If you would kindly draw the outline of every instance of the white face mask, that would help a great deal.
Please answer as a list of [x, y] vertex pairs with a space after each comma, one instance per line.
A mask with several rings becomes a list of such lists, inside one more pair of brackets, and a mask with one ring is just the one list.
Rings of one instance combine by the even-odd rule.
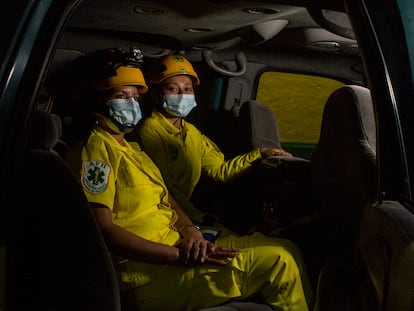
[[109, 115], [110, 119], [114, 121], [122, 132], [130, 132], [141, 119], [142, 115], [139, 103], [133, 98], [126, 99], [112, 99], [108, 100], [106, 104], [109, 106]]
[[188, 115], [193, 108], [197, 106], [197, 104], [195, 100], [195, 96], [192, 94], [169, 94], [164, 96], [164, 100], [163, 107], [165, 111], [174, 116], [179, 117], [184, 117]]

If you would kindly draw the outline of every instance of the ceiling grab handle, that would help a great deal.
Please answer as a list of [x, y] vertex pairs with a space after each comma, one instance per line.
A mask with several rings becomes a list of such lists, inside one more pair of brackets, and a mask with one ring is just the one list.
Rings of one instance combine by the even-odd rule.
[[203, 52], [203, 56], [205, 61], [211, 69], [223, 75], [228, 76], [235, 77], [243, 75], [246, 71], [247, 67], [247, 59], [244, 53], [239, 51], [236, 55], [236, 61], [238, 66], [238, 70], [234, 71], [231, 71], [224, 68], [218, 66], [213, 60], [213, 55], [212, 51], [208, 50]]

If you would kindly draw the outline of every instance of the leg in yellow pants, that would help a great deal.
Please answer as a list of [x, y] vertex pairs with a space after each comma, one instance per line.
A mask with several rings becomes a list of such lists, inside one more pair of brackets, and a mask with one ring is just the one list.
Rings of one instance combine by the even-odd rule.
[[190, 267], [169, 266], [159, 276], [143, 286], [128, 290], [129, 301], [135, 304], [138, 310], [153, 311], [169, 310], [173, 311], [196, 310], [221, 304], [231, 300], [242, 300], [254, 298], [261, 299], [275, 310], [308, 311], [299, 271], [293, 256], [282, 247], [276, 246], [255, 246], [244, 249], [224, 267], [205, 265]]
[[219, 238], [215, 243], [217, 246], [230, 247], [247, 248], [255, 246], [275, 246], [284, 248], [288, 252], [293, 256], [299, 269], [301, 277], [302, 283], [308, 304], [313, 305], [313, 292], [312, 288], [307, 271], [305, 263], [303, 259], [302, 254], [297, 245], [288, 239], [271, 237], [266, 236], [258, 232], [248, 235], [240, 236], [227, 231], [223, 231], [222, 238]]

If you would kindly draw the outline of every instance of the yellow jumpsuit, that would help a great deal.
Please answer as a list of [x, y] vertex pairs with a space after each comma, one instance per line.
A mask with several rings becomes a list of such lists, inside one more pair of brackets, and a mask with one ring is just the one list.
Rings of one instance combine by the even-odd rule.
[[214, 142], [200, 132], [195, 126], [183, 120], [183, 128], [179, 129], [174, 126], [159, 112], [152, 112], [151, 116], [145, 119], [139, 127], [139, 138], [142, 148], [151, 158], [159, 168], [168, 187], [173, 196], [190, 218], [197, 223], [201, 223], [203, 214], [193, 206], [190, 200], [193, 191], [200, 179], [201, 173], [205, 174], [214, 180], [225, 182], [250, 168], [252, 163], [261, 158], [260, 150], [256, 149], [248, 153], [241, 155], [229, 160], [224, 160], [224, 155], [219, 149]]
[[[235, 246], [242, 247], [246, 245], [235, 258], [230, 259], [227, 266], [202, 265], [187, 267], [153, 264], [128, 260], [116, 266], [120, 279], [121, 286], [135, 302], [138, 310], [152, 311], [165, 310], [173, 311], [196, 310], [220, 304], [230, 300], [241, 300], [253, 297], [263, 300], [275, 310], [308, 310], [299, 271], [294, 258], [283, 246], [255, 246], [254, 236], [241, 237], [227, 236], [216, 240], [217, 245]], [[178, 217], [167, 201], [168, 193], [159, 170], [145, 153], [134, 143], [126, 143], [123, 147], [108, 133], [99, 128], [92, 132], [82, 152], [81, 184], [89, 201], [106, 205], [112, 212], [112, 218], [114, 223], [135, 234], [152, 241], [173, 246], [180, 242], [180, 236], [174, 225]]]
[[[153, 111], [151, 116], [143, 120], [138, 129], [138, 137], [143, 150], [150, 156], [160, 170], [170, 193], [194, 222], [201, 224], [203, 213], [192, 205], [190, 200], [191, 195], [199, 180], [202, 173], [215, 180], [225, 182], [246, 170], [250, 168], [253, 162], [261, 158], [260, 150], [257, 149], [229, 160], [224, 160], [224, 155], [215, 144], [192, 124], [182, 119], [182, 129], [178, 129], [173, 125], [159, 111]], [[301, 272], [302, 280], [309, 303], [313, 304], [313, 294], [305, 263], [301, 254], [296, 245], [288, 240], [265, 236], [256, 232], [251, 238], [255, 240], [255, 245], [271, 245], [282, 246], [294, 256]], [[231, 231], [220, 223], [216, 223], [214, 228], [221, 231], [222, 235], [234, 235]], [[240, 247], [250, 246], [245, 244]]]

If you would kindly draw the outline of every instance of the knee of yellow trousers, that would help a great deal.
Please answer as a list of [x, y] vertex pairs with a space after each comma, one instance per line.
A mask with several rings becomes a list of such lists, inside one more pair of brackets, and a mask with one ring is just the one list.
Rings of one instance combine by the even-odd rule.
[[249, 259], [246, 266], [247, 275], [250, 290], [256, 290], [264, 286], [273, 287], [278, 287], [287, 285], [290, 286], [299, 287], [303, 290], [302, 286], [301, 275], [295, 259], [291, 254], [282, 247], [270, 246], [260, 246], [248, 249]]
[[[229, 247], [250, 248], [254, 247], [263, 246], [274, 247], [282, 249], [288, 252], [295, 258], [297, 265], [303, 274], [306, 270], [304, 260], [301, 252], [297, 244], [287, 239], [282, 238], [270, 237], [264, 235], [256, 231], [253, 235], [239, 236], [224, 236], [216, 241], [216, 245], [221, 246]], [[279, 251], [282, 252], [282, 250]]]
[[[251, 280], [258, 287], [260, 283], [263, 285], [261, 292], [267, 303], [278, 310], [299, 310], [303, 311], [308, 310], [307, 301], [302, 283], [299, 269], [293, 255], [284, 248], [274, 247], [259, 247], [254, 249], [254, 260], [257, 265], [252, 273], [258, 276], [251, 275]], [[260, 269], [261, 273], [256, 272]]]
[[284, 266], [289, 267], [299, 275], [299, 269], [294, 255], [290, 251], [283, 247], [275, 246], [260, 246], [251, 248], [252, 252], [253, 262], [256, 262], [256, 264], [261, 265], [270, 269], [275, 267], [275, 265], [280, 266]]

